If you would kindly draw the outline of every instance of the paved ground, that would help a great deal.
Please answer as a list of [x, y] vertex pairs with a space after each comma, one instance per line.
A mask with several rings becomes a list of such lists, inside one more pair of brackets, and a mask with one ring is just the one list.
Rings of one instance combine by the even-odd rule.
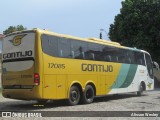
[[[16, 110], [33, 112], [31, 111], [50, 111], [48, 112], [46, 113], [52, 116], [53, 114], [51, 111], [160, 111], [160, 89], [155, 89], [157, 90], [145, 92], [145, 95], [141, 97], [137, 97], [136, 94], [133, 93], [120, 95], [116, 96], [109, 96], [98, 98], [95, 99], [94, 103], [86, 105], [84, 105], [70, 106], [66, 105], [66, 101], [62, 101], [50, 102], [44, 105], [40, 105], [38, 104], [34, 101], [22, 101], [18, 100], [6, 99], [1, 96], [0, 97], [0, 110], [7, 111], [14, 111]], [[97, 114], [99, 117], [93, 117], [91, 118], [94, 119], [108, 119], [105, 117], [100, 117], [100, 116], [108, 113], [100, 113], [100, 114], [97, 112], [87, 112], [87, 114], [93, 115]], [[83, 116], [86, 115], [86, 112], [85, 113], [83, 112], [77, 113], [79, 112], [74, 113], [70, 112], [71, 113], [65, 113], [68, 114], [82, 114], [79, 116]], [[57, 112], [56, 115], [61, 116], [61, 114], [64, 114], [64, 113]], [[120, 119], [134, 119], [132, 118], [117, 118]], [[144, 117], [146, 118], [141, 117], [140, 119], [152, 119]], [[88, 118], [84, 118], [84, 120], [88, 120], [90, 118], [86, 117]], [[83, 119], [83, 117], [79, 117], [81, 118], [75, 118], [78, 119]], [[158, 120], [158, 118], [154, 118], [153, 120]], [[113, 117], [110, 119], [118, 119]], [[57, 119], [61, 119], [59, 116]], [[116, 114], [122, 114], [120, 113], [116, 112], [118, 113]], [[64, 119], [69, 119], [68, 117]], [[121, 113], [124, 114], [125, 114], [125, 112]], [[72, 119], [74, 119], [73, 116]], [[136, 119], [138, 118], [133, 118]]]

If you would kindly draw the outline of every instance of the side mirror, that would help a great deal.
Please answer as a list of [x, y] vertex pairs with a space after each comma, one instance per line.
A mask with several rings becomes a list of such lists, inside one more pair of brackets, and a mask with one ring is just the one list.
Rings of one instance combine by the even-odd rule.
[[153, 68], [157, 70], [159, 70], [160, 69], [158, 63], [154, 61], [153, 62]]

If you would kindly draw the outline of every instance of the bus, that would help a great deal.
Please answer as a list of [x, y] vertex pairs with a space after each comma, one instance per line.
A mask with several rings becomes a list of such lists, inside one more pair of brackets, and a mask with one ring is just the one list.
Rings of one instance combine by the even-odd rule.
[[65, 35], [52, 32], [46, 30], [36, 29], [32, 29], [34, 30], [20, 31], [9, 34], [5, 36], [3, 41], [2, 58], [2, 93], [3, 97], [7, 98], [23, 100], [36, 100], [40, 102], [50, 100], [55, 100], [66, 99], [70, 105], [76, 105], [80, 103], [87, 104], [92, 103], [96, 96], [101, 96], [124, 93], [132, 92], [136, 92], [139, 96], [143, 95], [143, 91], [150, 90], [154, 90], [154, 83], [152, 61], [151, 57], [149, 53], [143, 50], [122, 46], [118, 43], [99, 39], [95, 38], [84, 38], [74, 37], [69, 35]]

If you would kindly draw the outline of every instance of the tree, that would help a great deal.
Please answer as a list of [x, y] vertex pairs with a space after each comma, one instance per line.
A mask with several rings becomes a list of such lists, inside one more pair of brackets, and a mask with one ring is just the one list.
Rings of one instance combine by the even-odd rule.
[[28, 29], [22, 26], [24, 25], [19, 25], [15, 26], [9, 26], [8, 29], [7, 29], [4, 31], [3, 32], [4, 35], [17, 31], [27, 30]]
[[160, 0], [126, 0], [122, 2], [122, 7], [119, 14], [115, 17], [114, 24], [112, 24], [110, 25], [109, 34], [109, 38], [113, 41], [115, 41], [120, 43], [123, 45], [132, 47], [136, 47], [140, 49], [143, 49], [147, 51], [151, 54], [152, 58], [160, 64], [160, 10]]

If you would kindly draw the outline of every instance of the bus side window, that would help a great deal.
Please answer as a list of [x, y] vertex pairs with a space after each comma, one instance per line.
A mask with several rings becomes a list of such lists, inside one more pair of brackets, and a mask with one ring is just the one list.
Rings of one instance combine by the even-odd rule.
[[103, 51], [102, 55], [103, 61], [111, 62], [115, 62], [115, 47], [107, 46], [103, 46], [103, 50], [101, 51]]
[[118, 62], [121, 63], [126, 63], [126, 58], [125, 53], [123, 49], [119, 49], [118, 54]]
[[91, 52], [93, 51], [89, 51], [85, 52], [85, 59], [88, 60], [95, 60], [94, 55], [95, 57], [94, 53]]
[[114, 55], [112, 55], [112, 62], [114, 62], [118, 63], [118, 56]]
[[75, 58], [74, 51], [71, 51], [71, 54], [72, 58]]
[[104, 57], [104, 61], [106, 61], [111, 62], [112, 60], [111, 55], [105, 55]]
[[129, 64], [133, 63], [132, 62], [131, 58], [129, 56], [127, 59], [126, 57], [126, 62]]
[[88, 52], [91, 53], [93, 53], [91, 55], [93, 59], [94, 56], [94, 60], [99, 61], [103, 61], [103, 55], [102, 51], [103, 45], [92, 43], [88, 43]]
[[55, 57], [58, 57], [58, 39], [60, 38], [57, 37], [44, 34], [41, 36], [42, 42], [42, 48], [44, 52], [45, 53]]
[[60, 50], [60, 57], [63, 57], [63, 50]]
[[126, 56], [127, 54], [126, 59], [127, 57], [127, 63], [132, 64], [136, 63], [135, 62], [134, 52], [132, 51], [127, 50]]
[[92, 59], [95, 60], [95, 54], [93, 53], [91, 53]]
[[135, 64], [141, 65], [145, 65], [144, 56], [144, 54], [140, 52], [135, 52]]
[[70, 40], [65, 38], [60, 38], [60, 40], [58, 42], [58, 47], [59, 57], [67, 58], [71, 58], [70, 47]]
[[116, 56], [116, 62], [120, 61], [119, 60], [118, 56]]
[[82, 41], [75, 40], [71, 40], [71, 45], [72, 57], [76, 59], [85, 59], [85, 53], [87, 50], [87, 43]]

